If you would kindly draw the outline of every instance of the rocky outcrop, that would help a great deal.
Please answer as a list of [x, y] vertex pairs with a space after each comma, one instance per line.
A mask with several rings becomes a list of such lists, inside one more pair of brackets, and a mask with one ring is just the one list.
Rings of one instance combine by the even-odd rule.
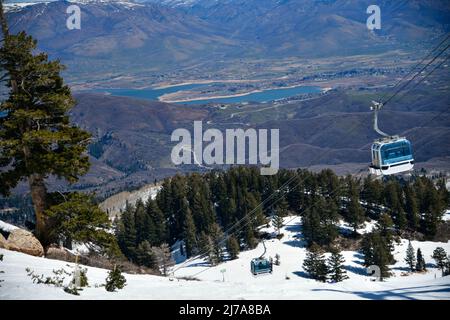
[[44, 256], [44, 249], [39, 241], [31, 232], [21, 229], [14, 229], [10, 233], [6, 242], [9, 250], [16, 251], [35, 256]]
[[8, 249], [8, 246], [7, 241], [4, 236], [0, 233], [0, 248]]

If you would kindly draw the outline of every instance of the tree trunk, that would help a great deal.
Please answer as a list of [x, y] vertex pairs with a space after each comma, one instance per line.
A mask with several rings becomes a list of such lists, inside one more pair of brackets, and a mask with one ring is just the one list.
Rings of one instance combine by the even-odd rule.
[[33, 205], [34, 206], [36, 221], [36, 228], [35, 230], [36, 236], [44, 247], [44, 248], [50, 245], [51, 241], [49, 233], [49, 225], [48, 217], [44, 216], [44, 211], [47, 209], [46, 204], [47, 190], [44, 181], [44, 176], [37, 174], [32, 174], [29, 178], [29, 183]]

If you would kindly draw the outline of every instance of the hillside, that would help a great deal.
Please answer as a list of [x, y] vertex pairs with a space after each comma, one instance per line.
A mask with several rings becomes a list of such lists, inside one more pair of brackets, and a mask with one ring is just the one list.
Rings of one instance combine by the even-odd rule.
[[127, 203], [134, 206], [138, 200], [143, 200], [141, 201], [146, 202], [150, 199], [154, 199], [157, 193], [161, 186], [157, 185], [146, 185], [139, 189], [131, 192], [125, 191], [116, 194], [108, 198], [99, 205], [101, 209], [108, 213], [111, 218], [113, 218], [121, 213], [126, 207]]
[[[70, 79], [77, 79], [80, 74], [82, 79], [92, 81], [98, 77], [107, 77], [112, 74], [117, 75], [132, 73], [152, 72], [188, 62], [192, 64], [194, 57], [209, 58], [207, 54], [227, 50], [242, 51], [237, 42], [227, 38], [219, 26], [214, 26], [200, 19], [177, 10], [152, 4], [140, 5], [127, 2], [95, 1], [77, 2], [83, 13], [82, 30], [70, 30], [66, 28], [66, 9], [72, 3], [65, 1], [56, 1], [48, 3], [39, 3], [8, 14], [12, 32], [25, 30], [39, 40], [39, 48], [46, 51], [53, 57], [57, 57], [71, 67]], [[210, 51], [214, 47], [216, 51]]]
[[158, 1], [136, 3], [124, 1], [76, 1], [83, 13], [82, 30], [68, 30], [65, 26], [65, 10], [70, 3], [65, 1], [42, 3], [9, 12], [8, 17], [13, 32], [25, 30], [38, 39], [40, 48], [49, 52], [52, 57], [58, 57], [73, 70], [68, 75], [72, 81], [90, 80], [103, 80], [113, 77], [146, 76], [150, 73], [157, 78], [172, 72], [180, 72], [180, 68], [198, 67], [203, 64], [212, 63], [218, 66], [237, 60], [297, 57], [327, 57], [377, 53], [398, 49], [403, 49], [413, 52], [432, 42], [448, 30], [449, 10], [445, 0], [428, 2], [412, 1], [381, 1], [383, 24], [382, 29], [376, 32], [369, 32], [366, 27], [368, 1], [352, 0], [321, 1], [315, 0], [299, 1], [287, 0], [281, 1], [269, 0], [197, 1]]
[[[55, 260], [34, 257], [19, 253], [0, 249], [0, 254], [4, 254], [4, 260], [0, 265], [0, 269], [6, 272], [0, 276], [4, 281], [0, 293], [0, 299], [164, 299], [263, 299], [390, 299], [403, 300], [426, 299], [450, 299], [450, 276], [440, 278], [440, 272], [431, 264], [427, 264], [428, 272], [424, 274], [405, 275], [406, 264], [403, 260], [407, 243], [404, 239], [395, 249], [395, 257], [398, 262], [391, 268], [396, 275], [383, 282], [374, 282], [367, 276], [361, 262], [361, 255], [352, 251], [343, 252], [346, 259], [345, 266], [350, 279], [337, 283], [320, 283], [306, 277], [301, 266], [305, 256], [305, 249], [302, 244], [298, 218], [287, 217], [287, 224], [282, 230], [284, 237], [281, 241], [275, 240], [267, 241], [268, 252], [266, 256], [273, 256], [278, 252], [281, 257], [281, 266], [275, 266], [274, 274], [255, 277], [249, 271], [250, 260], [262, 254], [262, 244], [257, 249], [241, 253], [239, 259], [225, 263], [213, 268], [205, 268], [202, 261], [194, 261], [175, 272], [175, 277], [168, 278], [146, 275], [126, 275], [127, 287], [115, 293], [107, 293], [103, 287], [96, 288], [95, 285], [103, 284], [107, 274], [107, 270], [89, 267], [87, 274], [90, 286], [82, 291], [78, 297], [65, 293], [61, 288], [40, 284], [33, 284], [24, 269], [28, 267], [36, 273], [52, 276], [52, 270], [63, 268], [69, 271], [72, 264]], [[440, 246], [449, 251], [450, 243], [420, 242], [412, 241], [414, 248], [420, 247], [424, 253], [427, 262], [431, 262], [430, 256], [435, 247]], [[188, 281], [181, 278], [195, 274], [200, 281]], [[222, 269], [226, 281], [222, 283]], [[182, 264], [178, 264], [173, 268], [177, 269]]]
[[[170, 154], [174, 143], [170, 142], [170, 135], [177, 127], [192, 128], [194, 120], [203, 120], [205, 130], [209, 127], [225, 130], [230, 127], [280, 128], [280, 165], [284, 168], [323, 166], [347, 166], [345, 172], [355, 173], [366, 172], [366, 167], [370, 160], [369, 146], [376, 136], [372, 128], [372, 114], [367, 110], [371, 98], [370, 94], [339, 90], [311, 100], [278, 105], [266, 104], [252, 104], [245, 106], [230, 106], [224, 110], [209, 106], [179, 106], [156, 102], [95, 94], [76, 94], [78, 104], [72, 112], [73, 120], [93, 134], [95, 140], [89, 149], [94, 164], [89, 175], [76, 184], [82, 188], [101, 186], [103, 194], [111, 194], [112, 190], [136, 188], [177, 172], [203, 170], [196, 165], [176, 167], [171, 163]], [[446, 157], [450, 156], [450, 116], [445, 113], [437, 117], [447, 107], [448, 96], [439, 90], [425, 89], [414, 92], [405, 102], [394, 104], [380, 115], [384, 131], [408, 136], [415, 146], [415, 156], [418, 163], [417, 168], [425, 167], [430, 170], [429, 161], [434, 163], [433, 170], [448, 169]], [[93, 179], [96, 175], [102, 179]]]

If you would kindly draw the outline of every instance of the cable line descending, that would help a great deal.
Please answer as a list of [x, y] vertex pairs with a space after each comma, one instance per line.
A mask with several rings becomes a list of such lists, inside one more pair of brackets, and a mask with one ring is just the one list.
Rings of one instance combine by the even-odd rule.
[[266, 247], [264, 240], [262, 241], [264, 249], [264, 250], [263, 254], [259, 257], [251, 260], [251, 271], [253, 275], [258, 275], [262, 274], [271, 273], [273, 272], [273, 263], [272, 258], [268, 259], [264, 257], [267, 250]]
[[[271, 208], [285, 196], [303, 183], [305, 179], [300, 179], [296, 181], [296, 175], [292, 175], [286, 182], [249, 212], [225, 231], [221, 241], [218, 243], [223, 246], [230, 236], [238, 234], [241, 230], [252, 222], [256, 218], [252, 215], [257, 211], [257, 209], [266, 207], [265, 209]], [[207, 256], [207, 251], [205, 250], [192, 257], [187, 259], [171, 271], [172, 274], [185, 267], [191, 262], [198, 259], [201, 259]], [[394, 89], [409, 75], [435, 51], [450, 37], [450, 34], [418, 64], [399, 82], [391, 89]], [[444, 60], [414, 85], [413, 89], [421, 83], [445, 62], [450, 58], [448, 55]], [[385, 133], [378, 128], [378, 119], [374, 117], [374, 125], [378, 130], [375, 129], [380, 135], [385, 136], [385, 139], [392, 138], [400, 138], [397, 136], [391, 136]], [[419, 127], [423, 127], [437, 119], [443, 114], [450, 111], [450, 107], [435, 116], [430, 120], [420, 125]], [[374, 102], [373, 110], [377, 112], [383, 107], [383, 103]], [[191, 276], [195, 277], [211, 269], [212, 266], [209, 266]], [[331, 151], [331, 149], [329, 149], [321, 154], [320, 154], [311, 161], [311, 163], [320, 158]], [[266, 250], [265, 244], [263, 241], [264, 251], [263, 255], [258, 258], [251, 260], [253, 261], [264, 257]], [[354, 124], [350, 130], [351, 133], [357, 128], [357, 124]], [[287, 225], [298, 217], [296, 216], [284, 224]], [[302, 210], [300, 214], [311, 208], [313, 206], [310, 206]], [[427, 144], [423, 144], [417, 148], [417, 150], [421, 149]], [[339, 190], [334, 190], [329, 196], [333, 195]], [[448, 47], [447, 47], [438, 55], [440, 56]], [[399, 93], [395, 93], [390, 99]], [[295, 181], [295, 185], [290, 184]], [[409, 141], [403, 138], [405, 141], [410, 142]], [[410, 143], [408, 147], [412, 147]], [[421, 73], [423, 69], [418, 72]], [[431, 60], [435, 61], [436, 59]]]
[[[404, 137], [396, 135], [390, 135], [382, 131], [378, 125], [378, 112], [397, 96], [401, 92], [429, 66], [445, 52], [450, 46], [448, 44], [436, 54], [435, 54], [432, 59], [413, 75], [406, 83], [401, 86], [387, 99], [382, 102], [372, 101], [372, 106], [371, 108], [374, 112], [373, 128], [382, 138], [375, 140], [371, 147], [371, 153], [372, 161], [369, 169], [370, 173], [379, 176], [396, 174], [412, 170], [414, 166], [414, 160], [412, 146], [411, 142]], [[393, 89], [399, 86], [404, 79], [409, 75], [445, 42], [450, 37], [448, 36], [436, 47], [404, 77], [395, 85]], [[414, 88], [422, 82], [445, 62], [448, 58], [447, 56], [443, 61], [434, 68], [419, 81], [415, 84]], [[383, 96], [381, 100], [385, 97]]]

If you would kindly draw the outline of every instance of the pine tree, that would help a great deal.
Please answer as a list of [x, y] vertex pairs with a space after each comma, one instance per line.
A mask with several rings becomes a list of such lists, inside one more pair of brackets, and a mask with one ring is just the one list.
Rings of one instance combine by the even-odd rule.
[[444, 272], [446, 264], [447, 254], [445, 250], [441, 247], [437, 247], [433, 252], [432, 258], [434, 259], [439, 270], [440, 269], [441, 270], [443, 275], [444, 275]]
[[149, 242], [145, 240], [139, 244], [136, 250], [136, 262], [140, 265], [155, 269], [158, 267], [158, 262], [151, 246]]
[[145, 206], [146, 212], [149, 217], [150, 221], [150, 233], [148, 237], [149, 242], [153, 246], [158, 246], [167, 241], [167, 231], [166, 218], [161, 210], [158, 206], [156, 201], [149, 198]]
[[391, 218], [389, 214], [385, 213], [384, 213], [380, 215], [378, 222], [376, 226], [376, 231], [378, 231], [380, 235], [383, 238], [390, 252], [394, 250], [394, 242], [395, 238], [394, 231], [394, 223]]
[[57, 193], [48, 195], [49, 200], [55, 197], [64, 199], [53, 200], [59, 203], [50, 207], [45, 213], [52, 221], [52, 226], [48, 234], [53, 240], [65, 243], [67, 247], [71, 248], [72, 240], [84, 244], [92, 250], [98, 253], [107, 255], [111, 257], [119, 255], [120, 251], [115, 237], [108, 231], [112, 226], [109, 218], [106, 212], [102, 211], [94, 201], [92, 196], [76, 192], [64, 194]]
[[116, 237], [120, 248], [123, 253], [130, 261], [134, 261], [136, 257], [136, 249], [137, 245], [136, 236], [136, 230], [134, 210], [132, 206], [127, 203], [124, 211], [122, 214], [118, 224]]
[[126, 279], [122, 274], [121, 268], [118, 266], [114, 266], [114, 268], [109, 272], [107, 277], [106, 280], [105, 289], [109, 292], [113, 292], [117, 290], [115, 289], [119, 289], [119, 290], [124, 288], [126, 284]]
[[208, 232], [208, 230], [213, 223], [215, 223], [215, 215], [211, 203], [212, 203], [211, 198], [210, 191], [207, 185], [201, 181], [202, 177], [198, 174], [194, 174], [189, 177], [189, 184], [190, 190], [188, 196], [187, 202], [192, 213], [197, 229], [199, 232], [203, 231]]
[[374, 265], [380, 268], [380, 281], [391, 276], [390, 270], [388, 266], [396, 261], [393, 258], [391, 251], [392, 250], [385, 238], [382, 236], [380, 231], [375, 231], [365, 235], [362, 242], [362, 246], [361, 251], [364, 256], [364, 264], [367, 268]]
[[214, 266], [218, 264], [219, 260], [216, 254], [214, 242], [211, 236], [204, 234], [203, 233], [202, 240], [202, 245], [204, 249], [201, 251], [206, 253], [207, 260], [211, 266]]
[[212, 247], [212, 249], [210, 257], [210, 261], [213, 265], [217, 265], [219, 263], [223, 261], [223, 245], [224, 247], [223, 238], [223, 233], [220, 227], [217, 223], [214, 223], [210, 228], [210, 239]]
[[0, 184], [0, 193], [6, 195], [23, 179], [27, 179], [30, 189], [36, 217], [36, 236], [45, 247], [55, 241], [50, 235], [51, 223], [45, 214], [45, 210], [49, 208], [46, 180], [50, 175], [65, 179], [71, 183], [76, 182], [79, 176], [85, 174], [89, 168], [89, 160], [85, 152], [89, 143], [90, 137], [89, 133], [70, 123], [69, 112], [75, 104], [69, 87], [65, 85], [60, 73], [65, 68], [57, 61], [48, 61], [48, 56], [43, 52], [37, 52], [37, 42], [24, 32], [14, 35], [10, 34], [1, 5], [0, 12], [3, 36], [3, 45], [0, 49], [0, 67], [5, 73], [9, 90], [9, 98], [0, 104], [0, 112], [5, 114], [0, 119]]
[[229, 237], [227, 241], [227, 250], [229, 254], [231, 260], [237, 259], [240, 251], [240, 248], [238, 240], [233, 236], [233, 235]]
[[287, 198], [290, 205], [290, 207], [294, 212], [298, 213], [302, 212], [306, 204], [305, 197], [306, 199], [305, 191], [304, 193], [303, 186], [305, 181], [300, 176], [296, 175], [293, 179], [294, 180], [292, 184], [300, 187], [295, 188], [287, 194]]
[[436, 189], [431, 181], [429, 181], [426, 188], [423, 202], [423, 206], [425, 206], [424, 215], [422, 221], [422, 232], [425, 234], [426, 238], [432, 240], [435, 235], [437, 231], [437, 227], [441, 220], [444, 212], [445, 206], [442, 197]]
[[281, 228], [284, 226], [284, 222], [282, 216], [280, 216], [277, 212], [272, 218], [272, 223], [273, 225], [277, 231], [277, 235], [280, 236], [281, 234]]
[[337, 208], [333, 200], [326, 200], [320, 196], [313, 199], [313, 205], [305, 211], [302, 217], [303, 234], [308, 245], [315, 243], [321, 246], [329, 245], [338, 235], [337, 220], [338, 213]]
[[152, 222], [149, 216], [146, 211], [145, 206], [141, 199], [138, 199], [135, 204], [134, 210], [136, 234], [136, 243], [137, 245], [144, 241], [149, 241], [150, 236], [154, 231], [154, 227]]
[[416, 194], [414, 190], [411, 186], [406, 186], [405, 189], [405, 203], [406, 209], [409, 228], [412, 230], [417, 230], [420, 226], [420, 216], [418, 203]]
[[421, 272], [426, 270], [426, 263], [423, 256], [420, 248], [418, 248], [417, 252], [417, 256], [416, 271]]
[[358, 185], [354, 182], [352, 178], [348, 178], [350, 179], [349, 185], [350, 191], [350, 202], [347, 208], [347, 219], [350, 224], [353, 228], [354, 234], [357, 234], [357, 230], [360, 226], [365, 220], [365, 215], [364, 210], [361, 205], [359, 201], [359, 192]]
[[352, 197], [349, 204], [347, 209], [348, 211], [348, 220], [350, 224], [353, 228], [353, 233], [357, 235], [357, 230], [365, 220], [364, 210], [361, 205], [360, 206], [359, 200], [356, 196], [352, 196]]
[[443, 276], [447, 276], [450, 275], [450, 255], [448, 255], [446, 260], [445, 263], [445, 267], [443, 271]]
[[254, 249], [257, 245], [258, 243], [253, 230], [251, 226], [247, 225], [245, 228], [244, 233], [245, 231], [244, 236], [245, 242], [247, 246], [248, 249]]
[[369, 176], [364, 180], [362, 194], [362, 199], [366, 201], [372, 208], [376, 208], [378, 204], [379, 205], [382, 204], [382, 199], [383, 187], [379, 180], [375, 180], [370, 176]]
[[328, 259], [328, 267], [330, 275], [329, 276], [332, 281], [336, 282], [340, 282], [349, 278], [346, 274], [346, 270], [344, 268], [343, 264], [345, 263], [345, 259], [343, 255], [336, 249], [332, 249], [331, 254], [331, 255]]
[[407, 224], [406, 214], [405, 213], [402, 202], [402, 190], [398, 182], [394, 180], [392, 180], [387, 183], [385, 190], [385, 203], [391, 213], [391, 215], [395, 224], [398, 229], [403, 230], [406, 228]]
[[196, 254], [197, 250], [196, 229], [193, 217], [189, 209], [188, 208], [188, 212], [186, 214], [184, 226], [184, 240], [186, 248], [186, 257], [189, 258], [195, 254]]
[[278, 205], [277, 212], [277, 216], [281, 217], [285, 217], [288, 216], [289, 212], [289, 205], [288, 201], [287, 201], [285, 196], [284, 195]]
[[155, 255], [158, 265], [164, 276], [167, 276], [169, 270], [175, 263], [172, 256], [170, 248], [168, 244], [165, 243], [161, 245], [162, 246], [152, 248], [153, 251]]
[[314, 279], [319, 281], [326, 282], [328, 273], [328, 269], [324, 255], [321, 253], [321, 249], [318, 245], [314, 244], [309, 247], [309, 248], [305, 259], [303, 265], [304, 270]]
[[442, 202], [442, 206], [447, 209], [450, 205], [450, 191], [447, 189], [446, 184], [446, 180], [443, 178], [439, 180], [437, 184], [439, 194]]
[[411, 273], [412, 272], [415, 270], [416, 262], [415, 252], [413, 247], [410, 241], [407, 248], [405, 261], [408, 265], [410, 269]]

